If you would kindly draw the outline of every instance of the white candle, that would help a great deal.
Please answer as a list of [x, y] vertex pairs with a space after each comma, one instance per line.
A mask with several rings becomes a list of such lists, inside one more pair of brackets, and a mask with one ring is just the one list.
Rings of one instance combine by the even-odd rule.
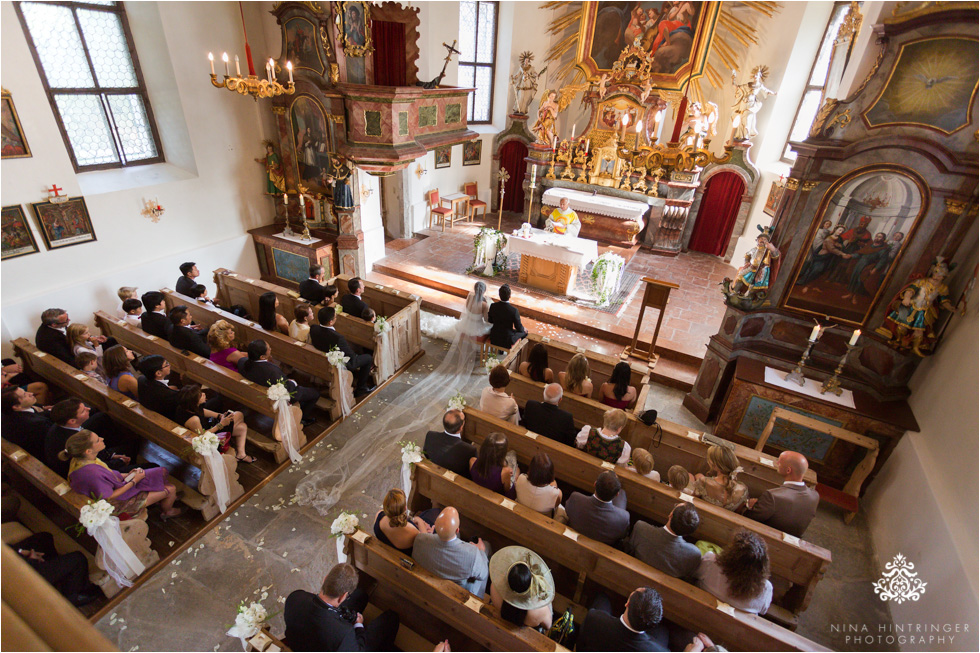
[[553, 136], [553, 140], [552, 147], [553, 151], [556, 149], [557, 139], [557, 135]]
[[302, 208], [305, 204], [304, 197], [302, 193], [300, 193], [299, 196], [299, 203]]
[[571, 138], [575, 139], [574, 138], [577, 130], [577, 123], [574, 123], [573, 126], [571, 134]]
[[636, 133], [639, 134], [641, 133], [643, 128], [643, 124], [642, 120], [639, 120], [636, 126]]
[[241, 78], [241, 75], [240, 64], [238, 55], [236, 55], [235, 58], [236, 71], [236, 75]]
[[536, 174], [536, 166], [532, 163], [531, 169], [532, 173], [531, 178], [531, 184], [533, 185], [535, 180]]
[[222, 58], [224, 65], [225, 73], [225, 77], [229, 77], [229, 58], [226, 52], [222, 54]]
[[269, 71], [269, 81], [273, 83], [275, 76], [275, 64], [274, 60], [270, 58], [268, 63]]
[[809, 339], [810, 342], [815, 342], [818, 340], [820, 333], [820, 325], [815, 325], [812, 330]]
[[290, 61], [287, 61], [288, 79], [288, 80], [291, 85], [293, 82], [293, 69], [292, 65]]
[[288, 206], [288, 193], [284, 192], [283, 194], [284, 206]]
[[271, 77], [269, 64], [267, 62], [265, 67], [266, 73], [266, 81], [271, 81]]
[[586, 141], [586, 145], [585, 149], [587, 155], [588, 154], [590, 149], [590, 139], [587, 139]]
[[861, 330], [855, 330], [852, 334], [852, 335], [848, 344], [851, 346], [855, 346], [861, 334]]
[[208, 52], [208, 57], [210, 65], [211, 75], [215, 75], [214, 62], [214, 57], [212, 52]]

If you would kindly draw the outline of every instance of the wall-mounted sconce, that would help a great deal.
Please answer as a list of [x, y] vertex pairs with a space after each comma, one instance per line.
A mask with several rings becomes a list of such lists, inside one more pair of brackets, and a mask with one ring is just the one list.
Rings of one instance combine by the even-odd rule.
[[422, 164], [418, 164], [415, 173], [420, 180], [426, 173], [427, 175], [427, 170], [424, 168]]
[[373, 193], [374, 189], [362, 184], [360, 191], [362, 198], [366, 199], [370, 197]]
[[155, 223], [159, 221], [165, 211], [165, 209], [155, 200], [144, 200], [144, 207], [141, 212], [141, 216], [149, 218]]

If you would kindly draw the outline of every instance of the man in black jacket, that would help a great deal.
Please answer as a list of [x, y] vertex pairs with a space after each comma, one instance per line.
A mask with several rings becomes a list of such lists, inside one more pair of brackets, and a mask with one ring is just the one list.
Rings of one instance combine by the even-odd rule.
[[172, 324], [165, 312], [165, 299], [163, 293], [156, 291], [149, 291], [141, 296], [145, 310], [140, 319], [143, 331], [151, 335], [168, 340], [172, 331]]
[[361, 318], [365, 311], [370, 306], [361, 298], [364, 287], [362, 282], [357, 276], [348, 281], [348, 286], [349, 294], [344, 295], [340, 301], [343, 311], [347, 314], [354, 317]]
[[444, 432], [430, 431], [426, 434], [423, 446], [423, 452], [425, 456], [436, 464], [468, 478], [469, 474], [469, 460], [477, 456], [477, 448], [471, 443], [461, 440], [461, 433], [465, 418], [464, 412], [457, 410], [448, 410], [443, 417]]
[[147, 408], [160, 414], [169, 419], [173, 419], [177, 406], [179, 392], [168, 385], [167, 379], [171, 370], [169, 362], [160, 355], [150, 355], [142, 358], [139, 364], [139, 369], [142, 374], [138, 381], [138, 395], [140, 404]]
[[54, 356], [68, 364], [73, 366], [75, 357], [67, 340], [66, 329], [70, 322], [70, 318], [65, 310], [58, 308], [50, 308], [41, 313], [41, 325], [36, 332], [35, 343], [40, 350]]
[[302, 422], [304, 426], [315, 422], [313, 411], [320, 396], [319, 392], [313, 388], [300, 386], [294, 381], [285, 377], [281, 369], [269, 360], [270, 350], [268, 343], [263, 340], [259, 339], [250, 342], [247, 348], [247, 357], [239, 358], [238, 365], [239, 372], [247, 379], [263, 387], [269, 387], [281, 382], [290, 393], [292, 401], [299, 403], [303, 415]]
[[200, 274], [195, 262], [185, 262], [179, 266], [181, 277], [176, 281], [175, 291], [181, 294], [190, 296], [190, 291], [197, 283], [195, 280]]
[[[117, 430], [107, 415], [98, 412], [93, 415], [88, 405], [76, 398], [69, 398], [55, 404], [48, 415], [50, 426], [44, 438], [44, 463], [60, 476], [67, 478], [69, 469], [69, 462], [60, 460], [57, 455], [64, 449], [67, 438], [84, 428], [103, 436], [107, 441], [120, 439], [116, 435]], [[104, 449], [98, 457], [111, 468], [119, 470], [125, 469], [136, 455], [139, 443], [139, 438], [133, 438], [123, 443], [128, 445], [128, 451], [118, 447]]]
[[373, 391], [375, 386], [370, 385], [370, 376], [374, 358], [369, 354], [357, 354], [351, 347], [346, 338], [335, 330], [336, 312], [333, 307], [324, 307], [318, 313], [319, 325], [312, 325], [310, 331], [310, 343], [319, 350], [328, 352], [335, 346], [349, 358], [345, 367], [355, 375], [355, 396], [365, 395]]
[[333, 289], [333, 294], [336, 295], [336, 289], [332, 286], [327, 286], [323, 283], [325, 278], [325, 271], [323, 265], [311, 265], [309, 268], [309, 278], [299, 283], [299, 292], [301, 297], [310, 303], [314, 305], [322, 303], [326, 297], [328, 288]]
[[628, 599], [623, 613], [619, 618], [613, 615], [609, 599], [601, 593], [594, 599], [582, 626], [576, 645], [578, 651], [668, 651], [668, 634], [665, 627], [659, 625], [663, 615], [662, 599], [658, 592], [651, 588], [642, 587], [635, 589]]
[[206, 332], [196, 330], [190, 326], [192, 322], [186, 306], [181, 305], [173, 308], [169, 314], [170, 321], [173, 326], [169, 341], [171, 345], [180, 350], [190, 351], [208, 360], [212, 352], [206, 341]]
[[511, 289], [508, 284], [503, 284], [498, 291], [500, 301], [492, 304], [488, 310], [488, 321], [493, 325], [489, 334], [490, 343], [496, 346], [509, 349], [517, 342], [527, 336], [527, 332], [522, 325], [518, 309], [508, 302], [511, 296]]
[[53, 424], [46, 412], [40, 407], [36, 407], [36, 398], [34, 394], [19, 387], [12, 387], [4, 390], [0, 399], [0, 410], [3, 414], [0, 418], [0, 430], [3, 438], [23, 448], [31, 455], [41, 461], [45, 461], [44, 444], [45, 436]]
[[398, 615], [392, 610], [385, 611], [365, 626], [363, 612], [369, 599], [364, 591], [357, 588], [358, 571], [351, 564], [338, 564], [331, 569], [323, 582], [320, 592], [316, 594], [302, 590], [296, 590], [287, 597], [284, 608], [285, 642], [292, 651], [394, 651], [394, 641], [399, 625]]
[[563, 396], [562, 387], [556, 382], [545, 386], [543, 393], [543, 402], [531, 400], [527, 401], [522, 424], [529, 430], [570, 446], [575, 446], [575, 437], [579, 430], [575, 428], [572, 414], [557, 407]]

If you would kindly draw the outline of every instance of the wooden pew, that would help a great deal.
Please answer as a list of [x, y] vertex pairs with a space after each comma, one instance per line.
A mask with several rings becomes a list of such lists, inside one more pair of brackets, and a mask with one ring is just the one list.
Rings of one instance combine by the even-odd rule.
[[[661, 483], [653, 481], [623, 467], [604, 462], [584, 452], [542, 436], [530, 436], [525, 428], [502, 421], [478, 410], [465, 407], [466, 418], [462, 434], [464, 439], [479, 445], [490, 432], [500, 432], [507, 436], [509, 449], [515, 450], [524, 470], [536, 453], [546, 453], [554, 464], [557, 478], [590, 494], [596, 478], [604, 469], [614, 469], [627, 495], [630, 513], [664, 525], [674, 505], [682, 501], [681, 492]], [[701, 522], [695, 536], [725, 546], [736, 529], [745, 528], [758, 534], [767, 544], [772, 573], [792, 584], [792, 588], [781, 598], [780, 605], [788, 611], [787, 615], [771, 614], [781, 618], [781, 623], [793, 623], [795, 615], [806, 609], [816, 586], [831, 563], [830, 552], [814, 544], [793, 538], [775, 529], [697, 498], [690, 501], [698, 510]]]
[[[421, 609], [450, 629], [456, 631], [489, 651], [562, 651], [567, 650], [536, 630], [518, 627], [502, 619], [494, 608], [455, 583], [438, 577], [413, 562], [410, 557], [383, 543], [361, 529], [346, 537], [345, 545], [350, 561], [363, 573], [377, 580], [379, 585], [408, 605]], [[433, 624], [418, 624], [415, 628], [433, 630]], [[399, 604], [379, 606], [399, 611]]]
[[[62, 510], [68, 513], [75, 521], [79, 520], [81, 508], [91, 502], [89, 499], [71, 490], [68, 482], [20, 447], [2, 439], [2, 452], [5, 469], [23, 478], [52, 500]], [[136, 518], [120, 522], [120, 528], [123, 539], [140, 561], [149, 569], [159, 560], [159, 554], [153, 550], [147, 537], [148, 529], [145, 519]], [[106, 574], [100, 587], [107, 597], [112, 597], [122, 589]], [[104, 554], [100, 546], [96, 552], [96, 563], [99, 569], [105, 570]]]
[[[125, 426], [144, 439], [154, 443], [201, 471], [198, 488], [190, 488], [171, 476], [171, 480], [184, 492], [180, 501], [201, 512], [206, 521], [220, 514], [214, 482], [202, 456], [193, 451], [191, 441], [195, 434], [158, 413], [144, 408], [137, 402], [79, 372], [62, 361], [39, 350], [26, 339], [18, 339], [12, 343], [25, 368], [44, 378], [106, 414], [116, 422]], [[238, 483], [237, 462], [234, 455], [226, 454], [222, 456], [225, 465], [226, 475], [230, 480], [229, 503], [242, 495], [245, 489]]]
[[601, 399], [599, 389], [603, 383], [608, 382], [614, 368], [619, 362], [625, 362], [630, 365], [631, 371], [630, 384], [637, 389], [637, 399], [631, 412], [638, 416], [644, 412], [650, 388], [650, 373], [648, 367], [639, 363], [618, 357], [602, 354], [533, 333], [518, 343], [504, 361], [507, 367], [513, 372], [518, 372], [521, 363], [528, 361], [531, 349], [538, 343], [548, 348], [549, 366], [554, 373], [556, 383], [559, 373], [565, 371], [571, 358], [577, 354], [583, 354], [589, 360], [590, 374], [594, 390], [591, 397], [597, 401]]
[[[261, 414], [275, 419], [276, 413], [273, 403], [267, 396], [267, 389], [244, 378], [236, 372], [195, 355], [185, 356], [165, 341], [113, 317], [99, 310], [94, 315], [96, 324], [104, 335], [116, 338], [117, 342], [142, 353], [161, 355], [171, 364], [171, 368], [182, 377], [215, 389], [223, 396]], [[278, 463], [288, 459], [288, 455], [275, 426], [272, 440], [249, 429], [248, 439], [263, 450], [272, 453]], [[306, 437], [301, 424], [301, 412], [298, 406], [292, 406], [291, 411], [299, 437], [298, 449], [306, 444]]]
[[326, 380], [330, 390], [330, 399], [322, 402], [323, 406], [329, 413], [332, 420], [341, 419], [341, 392], [346, 393], [349, 406], [354, 406], [353, 383], [353, 374], [345, 369], [342, 374], [327, 362], [325, 354], [311, 345], [298, 341], [278, 332], [265, 330], [256, 323], [238, 317], [209, 305], [197, 302], [191, 298], [169, 289], [163, 289], [167, 310], [180, 305], [186, 306], [193, 321], [208, 328], [219, 320], [224, 320], [234, 326], [237, 342], [245, 347], [251, 340], [261, 339], [269, 343], [273, 358], [312, 376]]
[[507, 540], [535, 550], [552, 563], [566, 568], [622, 597], [628, 596], [638, 587], [645, 586], [655, 588], [663, 598], [664, 617], [679, 626], [697, 632], [704, 632], [716, 641], [744, 650], [777, 651], [795, 650], [802, 651], [826, 650], [820, 645], [759, 616], [734, 610], [707, 592], [682, 580], [671, 577], [612, 547], [592, 540], [541, 514], [463, 478], [424, 459], [414, 466], [410, 508], [417, 512], [427, 501], [455, 507], [460, 513]]
[[[649, 449], [654, 456], [655, 468], [663, 479], [667, 479], [667, 472], [672, 465], [681, 465], [694, 474], [705, 459], [710, 443], [702, 441], [700, 433], [664, 419], [657, 419], [663, 433], [658, 434], [655, 427], [646, 425], [631, 413], [627, 413], [628, 421], [620, 435], [634, 448]], [[781, 485], [784, 479], [776, 471], [777, 457], [736, 444], [735, 451], [743, 470], [738, 479], [746, 484], [752, 496], [757, 496], [766, 490]], [[604, 414], [610, 407], [591, 399], [565, 394], [559, 407], [571, 413], [577, 427], [587, 424], [601, 428]], [[505, 389], [512, 394], [519, 405], [523, 408], [528, 400], [542, 401], [544, 385], [518, 373], [512, 373], [510, 384]], [[817, 482], [816, 474], [812, 469], [807, 471], [804, 480], [809, 486], [815, 486]]]

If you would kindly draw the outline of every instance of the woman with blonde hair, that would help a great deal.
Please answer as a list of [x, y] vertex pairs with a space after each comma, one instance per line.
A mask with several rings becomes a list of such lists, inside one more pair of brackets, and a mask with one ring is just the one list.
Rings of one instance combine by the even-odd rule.
[[565, 371], [559, 373], [559, 382], [566, 392], [585, 397], [591, 397], [593, 389], [593, 385], [590, 378], [590, 367], [587, 358], [582, 354], [575, 354], [570, 360]]
[[126, 475], [108, 468], [97, 456], [105, 447], [103, 438], [90, 430], [82, 429], [68, 438], [64, 449], [57, 456], [62, 461], [70, 461], [68, 478], [71, 489], [82, 496], [98, 500], [104, 499], [114, 506], [116, 515], [125, 513], [133, 517], [149, 505], [160, 502], [162, 510], [161, 517], [164, 521], [182, 513], [182, 509], [174, 507], [177, 491], [174, 485], [167, 483], [168, 471], [163, 466], [145, 470], [138, 468], [134, 469]]
[[403, 491], [399, 489], [391, 489], [383, 499], [382, 509], [377, 513], [374, 528], [375, 535], [379, 540], [403, 553], [411, 555], [415, 539], [419, 533], [429, 533], [433, 531], [432, 527], [418, 516], [410, 517], [408, 513], [406, 497]]
[[238, 372], [237, 362], [247, 354], [238, 350], [234, 345], [235, 333], [234, 326], [224, 320], [218, 320], [209, 327], [207, 339], [212, 352], [209, 359], [215, 363]]
[[661, 478], [660, 474], [654, 469], [654, 459], [652, 455], [648, 450], [636, 448], [632, 452], [632, 467], [637, 473], [656, 482], [660, 482]]
[[744, 504], [748, 498], [748, 490], [745, 485], [737, 480], [737, 475], [743, 471], [733, 450], [727, 447], [713, 445], [708, 450], [706, 457], [711, 476], [699, 474], [695, 475], [694, 490], [694, 495], [711, 503], [732, 511], [736, 510]]
[[72, 323], [67, 328], [66, 333], [67, 341], [75, 356], [83, 352], [88, 352], [96, 355], [98, 362], [97, 369], [98, 373], [104, 375], [103, 362], [103, 352], [102, 343], [106, 342], [105, 336], [92, 336], [88, 325], [77, 323]]

